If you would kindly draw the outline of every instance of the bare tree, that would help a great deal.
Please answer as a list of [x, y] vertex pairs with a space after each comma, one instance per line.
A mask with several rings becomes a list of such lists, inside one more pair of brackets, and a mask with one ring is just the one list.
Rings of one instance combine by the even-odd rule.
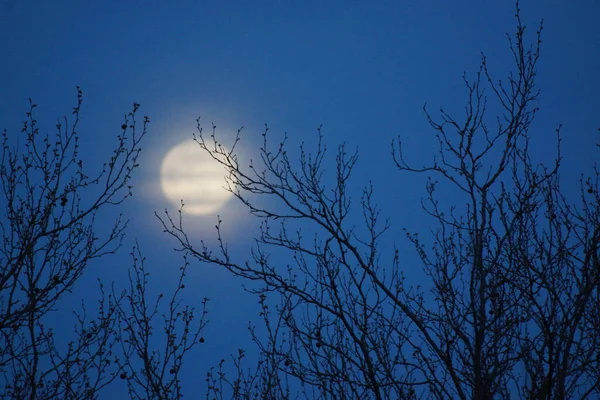
[[3, 215], [0, 221], [2, 236], [0, 255], [0, 373], [2, 398], [34, 399], [53, 398], [95, 398], [98, 391], [113, 380], [119, 371], [113, 366], [116, 355], [111, 351], [116, 339], [118, 301], [100, 287], [102, 296], [96, 316], [88, 317], [85, 306], [77, 315], [73, 338], [63, 350], [48, 323], [61, 299], [73, 289], [91, 261], [115, 252], [120, 246], [127, 223], [119, 216], [107, 234], [99, 233], [96, 222], [104, 208], [118, 205], [131, 195], [130, 177], [137, 164], [140, 142], [146, 133], [147, 117], [140, 128], [136, 120], [138, 104], [125, 117], [115, 150], [100, 172], [91, 176], [80, 157], [78, 128], [83, 98], [82, 92], [78, 87], [77, 102], [71, 119], [65, 118], [56, 125], [55, 135], [42, 134], [35, 115], [36, 106], [32, 101], [20, 136], [16, 138], [4, 130], [0, 175], [3, 199]]
[[[127, 381], [129, 399], [179, 399], [183, 397], [180, 376], [185, 354], [198, 344], [204, 342], [201, 332], [208, 322], [206, 309], [207, 299], [203, 298], [200, 319], [196, 321], [195, 309], [187, 305], [183, 305], [179, 297], [185, 286], [185, 276], [189, 263], [184, 256], [184, 264], [181, 268], [177, 286], [169, 299], [166, 311], [161, 311], [161, 303], [165, 296], [162, 292], [153, 302], [147, 294], [149, 274], [145, 266], [145, 260], [137, 243], [131, 254], [133, 259], [133, 267], [129, 272], [129, 288], [119, 295], [113, 290], [114, 297], [125, 298], [125, 304], [119, 303], [117, 307], [120, 324], [118, 336], [123, 356], [120, 362], [123, 367], [119, 377]], [[163, 321], [156, 323], [157, 317]]]
[[[493, 79], [485, 56], [475, 82], [465, 81], [469, 95], [464, 120], [458, 120], [442, 110], [440, 120], [427, 116], [439, 142], [440, 151], [431, 165], [421, 168], [410, 167], [403, 159], [400, 144], [394, 155], [399, 170], [437, 175], [465, 198], [464, 206], [442, 204], [436, 197], [436, 181], [428, 181], [426, 210], [437, 223], [433, 247], [427, 250], [416, 235], [408, 235], [416, 247], [432, 282], [436, 305], [422, 310], [428, 333], [427, 346], [419, 360], [430, 368], [428, 374], [440, 393], [446, 388], [453, 388], [452, 396], [485, 399], [497, 397], [508, 398], [517, 391], [522, 397], [543, 399], [584, 398], [597, 395], [600, 388], [597, 374], [599, 341], [596, 303], [600, 281], [598, 270], [600, 215], [598, 205], [598, 174], [582, 182], [580, 199], [568, 199], [559, 183], [560, 155], [560, 128], [556, 131], [558, 149], [553, 165], [534, 164], [529, 153], [529, 130], [537, 111], [536, 102], [540, 92], [535, 86], [541, 29], [537, 33], [537, 42], [527, 49], [524, 38], [525, 31], [517, 9], [517, 31], [510, 47], [516, 66], [505, 83]], [[491, 122], [487, 116], [489, 103], [500, 112]], [[491, 99], [485, 96], [483, 84], [487, 84]], [[442, 377], [450, 377], [447, 384]]]
[[[419, 368], [407, 360], [403, 350], [410, 337], [407, 317], [396, 310], [392, 299], [398, 297], [403, 288], [396, 255], [392, 261], [393, 269], [387, 270], [379, 262], [378, 240], [388, 227], [387, 222], [380, 223], [380, 212], [371, 202], [371, 188], [365, 189], [362, 198], [366, 235], [361, 237], [346, 222], [350, 212], [350, 200], [345, 193], [350, 173], [357, 159], [355, 154], [347, 156], [344, 145], [338, 149], [334, 187], [330, 190], [322, 180], [321, 164], [324, 160], [325, 150], [320, 143], [316, 155], [312, 156], [301, 149], [300, 171], [294, 171], [283, 142], [275, 149], [270, 149], [266, 131], [261, 156], [266, 170], [260, 173], [252, 163], [249, 172], [243, 171], [233, 150], [227, 151], [215, 141], [209, 145], [200, 135], [197, 142], [230, 170], [231, 191], [262, 221], [260, 237], [249, 261], [234, 261], [220, 235], [220, 220], [217, 227], [220, 248], [213, 252], [203, 244], [196, 250], [183, 230], [181, 219], [173, 220], [168, 214], [162, 219], [165, 230], [177, 238], [184, 249], [203, 261], [219, 265], [244, 278], [261, 282], [263, 286], [248, 289], [259, 295], [268, 334], [265, 344], [255, 335], [263, 354], [261, 365], [262, 376], [249, 379], [264, 383], [261, 388], [263, 398], [285, 398], [289, 384], [279, 374], [295, 378], [313, 398], [402, 398], [412, 395], [415, 382], [412, 374]], [[284, 204], [279, 211], [262, 208], [244, 194], [274, 196]], [[270, 258], [269, 248], [289, 249], [289, 263], [282, 265]], [[275, 323], [269, 322], [267, 295], [272, 292], [279, 294], [281, 300], [276, 304]], [[316, 226], [313, 236], [307, 239], [295, 222], [313, 222]]]
[[[363, 190], [358, 210], [352, 207], [350, 175], [359, 157], [340, 145], [331, 172], [327, 170], [326, 148], [320, 139], [313, 154], [301, 147], [299, 161], [291, 159], [285, 139], [273, 147], [266, 128], [259, 163], [242, 164], [235, 151], [240, 131], [229, 151], [215, 138], [215, 127], [207, 139], [198, 121], [197, 143], [228, 170], [229, 189], [261, 223], [261, 231], [248, 259], [238, 259], [231, 254], [221, 233], [221, 219], [216, 226], [217, 248], [190, 240], [180, 218], [158, 215], [166, 231], [187, 251], [202, 262], [226, 268], [233, 274], [255, 283], [247, 289], [259, 296], [266, 335], [251, 330], [262, 355], [254, 373], [240, 367], [243, 353], [233, 358], [237, 372], [232, 379], [221, 369], [208, 373], [210, 395], [227, 399], [226, 390], [235, 399], [301, 397], [339, 399], [436, 398], [484, 399], [521, 397], [542, 399], [595, 398], [600, 394], [600, 322], [598, 315], [600, 292], [600, 201], [598, 173], [582, 179], [580, 197], [570, 199], [560, 187], [560, 128], [557, 132], [557, 157], [551, 165], [537, 164], [530, 157], [529, 131], [536, 115], [539, 92], [536, 86], [541, 27], [532, 46], [528, 46], [517, 3], [516, 34], [508, 39], [515, 66], [504, 82], [494, 79], [486, 56], [473, 80], [464, 78], [468, 96], [463, 118], [457, 118], [442, 110], [438, 120], [424, 109], [440, 145], [432, 164], [417, 168], [404, 161], [400, 139], [393, 143], [392, 155], [400, 172], [427, 174], [426, 197], [422, 205], [435, 224], [431, 240], [421, 240], [417, 234], [406, 233], [421, 259], [430, 289], [409, 286], [403, 277], [401, 259], [396, 249], [380, 249], [381, 239], [390, 226], [373, 201], [371, 185]], [[459, 200], [454, 204], [439, 200], [439, 190], [446, 190]], [[362, 217], [363, 225], [357, 227], [355, 215]]]
[[[182, 397], [180, 375], [184, 357], [195, 345], [204, 341], [200, 334], [207, 322], [204, 298], [200, 319], [196, 318], [195, 309], [182, 303], [180, 296], [185, 287], [185, 275], [188, 263], [185, 257], [177, 285], [166, 306], [162, 305], [163, 293], [154, 299], [146, 292], [149, 276], [137, 241], [132, 252], [132, 265], [129, 271], [129, 287], [120, 290], [113, 282], [111, 292], [107, 294], [101, 281], [97, 311], [90, 313], [89, 304], [82, 302], [80, 311], [74, 309], [75, 323], [72, 335], [53, 328], [51, 321], [60, 304], [76, 286], [91, 261], [115, 253], [122, 245], [127, 223], [120, 214], [109, 230], [96, 224], [106, 208], [118, 206], [132, 194], [130, 180], [137, 165], [141, 141], [147, 132], [148, 117], [144, 117], [141, 127], [135, 119], [140, 105], [135, 103], [122, 124], [116, 147], [109, 159], [95, 176], [90, 177], [79, 154], [79, 125], [83, 94], [79, 87], [72, 119], [65, 118], [57, 124], [55, 136], [42, 134], [35, 116], [36, 105], [32, 102], [20, 136], [16, 137], [4, 130], [0, 176], [5, 204], [0, 225], [3, 234], [0, 255], [0, 399], [96, 399], [100, 390], [119, 378], [126, 381], [129, 397], [136, 399], [178, 399]], [[157, 325], [157, 317], [162, 317], [162, 326]]]

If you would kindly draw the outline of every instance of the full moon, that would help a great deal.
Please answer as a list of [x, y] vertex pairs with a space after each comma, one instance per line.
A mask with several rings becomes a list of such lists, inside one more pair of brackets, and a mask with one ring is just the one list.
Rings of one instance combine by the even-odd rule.
[[214, 215], [233, 194], [224, 189], [226, 169], [215, 160], [194, 141], [190, 140], [173, 147], [163, 159], [161, 167], [161, 187], [164, 194], [172, 203], [179, 207], [183, 199], [184, 204], [183, 211], [195, 215]]

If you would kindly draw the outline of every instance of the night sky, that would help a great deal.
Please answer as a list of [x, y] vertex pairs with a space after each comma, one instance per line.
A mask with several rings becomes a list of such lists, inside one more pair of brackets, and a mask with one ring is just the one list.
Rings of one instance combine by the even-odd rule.
[[[515, 31], [514, 4], [510, 1], [170, 1], [57, 1], [0, 0], [0, 127], [15, 136], [20, 130], [31, 97], [38, 106], [37, 117], [42, 127], [52, 134], [57, 118], [69, 114], [76, 101], [76, 85], [81, 86], [84, 96], [80, 129], [84, 163], [98, 170], [115, 146], [124, 115], [135, 101], [141, 104], [140, 115], [148, 115], [151, 121], [134, 183], [134, 196], [117, 210], [132, 221], [120, 253], [95, 262], [54, 319], [68, 337], [71, 314], [68, 306], [98, 296], [96, 278], [125, 286], [130, 250], [137, 238], [148, 261], [152, 294], [172, 290], [182, 258], [173, 239], [163, 234], [154, 211], [176, 210], [160, 190], [160, 161], [175, 144], [191, 140], [198, 116], [207, 130], [213, 122], [225, 146], [232, 141], [238, 128], [244, 126], [239, 150], [242, 160], [255, 159], [266, 122], [275, 141], [287, 132], [292, 149], [303, 142], [310, 151], [321, 125], [333, 168], [337, 144], [344, 142], [360, 151], [354, 179], [356, 194], [370, 181], [374, 184], [376, 201], [393, 225], [383, 244], [398, 245], [411, 284], [420, 284], [419, 264], [401, 229], [427, 234], [430, 221], [419, 208], [424, 194], [425, 177], [398, 172], [391, 157], [391, 141], [401, 135], [408, 160], [420, 165], [430, 160], [437, 146], [422, 109], [426, 102], [433, 115], [441, 106], [460, 117], [467, 99], [461, 75], [475, 77], [483, 51], [495, 76], [503, 79], [512, 65], [506, 35]], [[556, 151], [554, 130], [562, 123], [564, 168], [561, 176], [567, 192], [576, 190], [580, 173], [590, 171], [599, 154], [597, 149], [600, 108], [600, 2], [593, 0], [567, 2], [531, 0], [520, 5], [530, 41], [544, 19], [538, 81], [540, 111], [531, 131], [533, 153], [541, 160], [551, 160]], [[184, 301], [200, 306], [202, 297], [210, 298], [206, 342], [196, 348], [186, 361], [184, 389], [189, 398], [202, 394], [206, 370], [242, 347], [255, 352], [246, 328], [258, 311], [257, 299], [244, 292], [241, 281], [212, 266], [191, 263]], [[227, 238], [237, 257], [246, 258], [258, 226], [241, 204], [231, 199], [219, 211]], [[185, 224], [197, 243], [202, 238], [213, 244], [216, 215], [185, 216]], [[125, 394], [119, 384], [102, 392], [102, 399]]]

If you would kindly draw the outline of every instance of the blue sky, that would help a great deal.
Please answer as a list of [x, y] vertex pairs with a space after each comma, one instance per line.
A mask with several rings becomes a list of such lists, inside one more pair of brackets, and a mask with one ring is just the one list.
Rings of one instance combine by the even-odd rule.
[[[417, 262], [403, 238], [402, 228], [427, 231], [418, 201], [424, 194], [424, 178], [399, 173], [392, 164], [390, 142], [401, 134], [411, 161], [425, 163], [434, 150], [433, 136], [421, 108], [426, 101], [434, 113], [439, 106], [460, 114], [466, 97], [461, 78], [464, 71], [471, 76], [477, 71], [482, 50], [499, 79], [504, 77], [511, 62], [505, 33], [514, 31], [514, 4], [510, 1], [238, 1], [109, 1], [99, 2], [0, 0], [0, 129], [18, 133], [30, 98], [38, 104], [38, 120], [51, 132], [57, 117], [68, 114], [76, 99], [76, 84], [84, 90], [81, 132], [85, 162], [93, 165], [108, 157], [124, 115], [135, 101], [141, 103], [141, 112], [152, 119], [135, 182], [135, 196], [121, 209], [132, 221], [123, 252], [95, 266], [80, 287], [82, 295], [95, 287], [95, 276], [121, 281], [129, 264], [128, 249], [138, 237], [157, 286], [171, 283], [182, 256], [171, 250], [174, 245], [162, 232], [152, 213], [170, 206], [157, 187], [160, 162], [171, 146], [190, 138], [199, 115], [207, 128], [213, 121], [227, 144], [236, 128], [245, 126], [240, 152], [248, 159], [255, 153], [265, 122], [275, 137], [287, 132], [293, 144], [314, 142], [319, 124], [332, 151], [341, 141], [359, 149], [360, 160], [354, 178], [357, 188], [372, 180], [378, 203], [394, 225], [388, 242], [396, 241], [405, 251], [406, 265]], [[540, 111], [532, 132], [534, 151], [542, 159], [549, 159], [555, 151], [553, 129], [563, 124], [564, 186], [573, 191], [579, 173], [589, 171], [599, 153], [593, 146], [598, 140], [600, 100], [600, 33], [598, 29], [599, 2], [591, 0], [573, 2], [532, 0], [522, 2], [522, 17], [532, 35], [543, 17], [544, 29], [538, 84], [541, 89]], [[190, 379], [204, 378], [205, 369], [240, 347], [250, 346], [246, 329], [249, 317], [256, 312], [256, 302], [242, 291], [241, 282], [222, 271], [195, 264], [190, 271], [187, 302], [210, 296], [210, 324], [206, 331], [207, 341], [188, 361]], [[233, 246], [241, 251], [250, 244], [255, 227], [240, 205], [230, 202], [220, 211]], [[215, 217], [189, 217], [188, 226], [199, 236], [211, 238]], [[194, 394], [198, 387], [188, 387], [186, 393]]]

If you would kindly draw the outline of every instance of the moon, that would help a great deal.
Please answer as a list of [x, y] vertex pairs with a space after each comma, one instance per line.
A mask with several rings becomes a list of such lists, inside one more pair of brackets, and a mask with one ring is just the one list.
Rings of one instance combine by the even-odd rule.
[[215, 160], [203, 149], [195, 141], [189, 140], [174, 146], [165, 156], [161, 165], [161, 189], [168, 200], [178, 207], [184, 202], [183, 212], [195, 215], [214, 215], [233, 194], [224, 188], [226, 171], [224, 166], [220, 164]]

